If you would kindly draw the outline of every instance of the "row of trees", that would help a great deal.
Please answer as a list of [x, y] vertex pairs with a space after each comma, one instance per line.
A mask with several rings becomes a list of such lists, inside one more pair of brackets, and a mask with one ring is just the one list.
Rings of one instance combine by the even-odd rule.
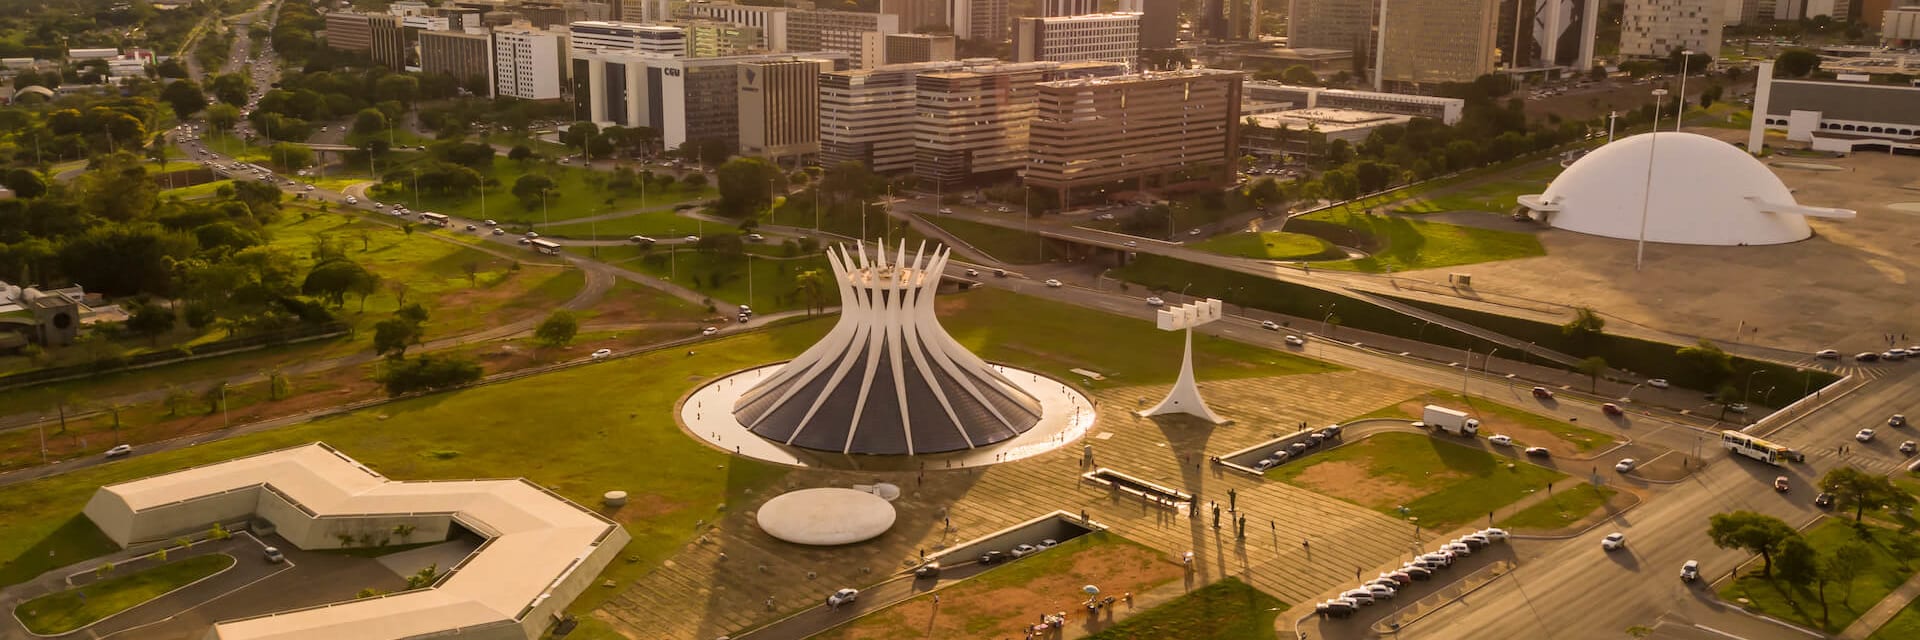
[[[1780, 519], [1755, 512], [1742, 510], [1710, 516], [1708, 536], [1719, 548], [1743, 550], [1760, 556], [1763, 561], [1761, 577], [1804, 589], [1813, 588], [1820, 603], [1824, 623], [1827, 617], [1826, 586], [1837, 582], [1847, 590], [1842, 598], [1850, 599], [1853, 580], [1871, 567], [1874, 554], [1863, 540], [1850, 540], [1824, 553], [1814, 549], [1798, 531]], [[1891, 509], [1906, 512], [1915, 506], [1915, 498], [1891, 482], [1890, 478], [1865, 473], [1850, 467], [1840, 467], [1829, 472], [1819, 481], [1820, 489], [1833, 495], [1837, 509], [1853, 511], [1860, 539], [1867, 538], [1863, 516], [1867, 510]], [[1920, 544], [1907, 535], [1891, 538], [1890, 552], [1904, 564], [1920, 558]]]

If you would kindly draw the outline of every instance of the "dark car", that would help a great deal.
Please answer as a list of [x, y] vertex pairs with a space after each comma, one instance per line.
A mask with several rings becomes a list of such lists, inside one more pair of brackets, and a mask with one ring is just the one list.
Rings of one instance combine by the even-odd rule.
[[1006, 552], [995, 550], [983, 553], [979, 558], [979, 563], [983, 565], [993, 565], [1005, 561], [1007, 558]]
[[933, 561], [923, 564], [914, 570], [914, 576], [921, 579], [938, 577], [943, 569], [938, 561]]
[[1814, 500], [1814, 505], [1823, 508], [1831, 508], [1835, 500], [1833, 494], [1826, 492], [1820, 492]]
[[1327, 438], [1331, 439], [1340, 437], [1342, 429], [1341, 425], [1332, 425], [1322, 429], [1320, 433]]
[[1854, 356], [1855, 360], [1861, 362], [1874, 362], [1879, 360], [1881, 356], [1877, 353], [1871, 352], [1862, 352]]
[[1408, 566], [1400, 570], [1410, 576], [1413, 580], [1422, 581], [1431, 579], [1433, 574], [1431, 569], [1420, 566]]

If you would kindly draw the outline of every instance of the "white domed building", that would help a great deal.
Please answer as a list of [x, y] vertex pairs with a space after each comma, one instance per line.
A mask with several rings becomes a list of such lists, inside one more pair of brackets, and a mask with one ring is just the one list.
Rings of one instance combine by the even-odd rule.
[[1576, 161], [1551, 183], [1545, 193], [1520, 196], [1517, 201], [1534, 217], [1556, 228], [1605, 237], [1676, 244], [1725, 246], [1783, 244], [1805, 239], [1813, 235], [1805, 217], [1852, 218], [1853, 210], [1798, 205], [1789, 189], [1765, 165], [1735, 146], [1704, 136], [1680, 132], [1660, 132], [1624, 138], [1599, 148]]

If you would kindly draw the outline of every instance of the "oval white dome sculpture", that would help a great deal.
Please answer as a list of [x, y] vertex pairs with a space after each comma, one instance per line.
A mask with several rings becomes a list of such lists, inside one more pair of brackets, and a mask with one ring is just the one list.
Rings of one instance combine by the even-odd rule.
[[1520, 196], [1519, 203], [1553, 227], [1586, 234], [1632, 240], [1691, 245], [1757, 245], [1791, 243], [1812, 236], [1805, 216], [1852, 218], [1854, 211], [1798, 205], [1789, 189], [1765, 165], [1735, 146], [1704, 136], [1676, 131], [1637, 135], [1610, 143], [1579, 159], [1552, 182], [1544, 194]]

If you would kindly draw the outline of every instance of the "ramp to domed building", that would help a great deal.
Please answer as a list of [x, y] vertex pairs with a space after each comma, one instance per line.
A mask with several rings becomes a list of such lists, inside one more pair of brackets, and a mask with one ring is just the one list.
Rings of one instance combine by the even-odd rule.
[[958, 343], [940, 325], [934, 313], [934, 296], [951, 252], [942, 246], [926, 252], [924, 244], [909, 257], [903, 241], [891, 258], [883, 248], [869, 255], [863, 244], [826, 252], [842, 299], [840, 320], [827, 336], [734, 402], [733, 415], [741, 425], [763, 438], [806, 449], [855, 454], [927, 454], [972, 449], [1009, 440], [1032, 428], [1042, 417], [1041, 403]]

